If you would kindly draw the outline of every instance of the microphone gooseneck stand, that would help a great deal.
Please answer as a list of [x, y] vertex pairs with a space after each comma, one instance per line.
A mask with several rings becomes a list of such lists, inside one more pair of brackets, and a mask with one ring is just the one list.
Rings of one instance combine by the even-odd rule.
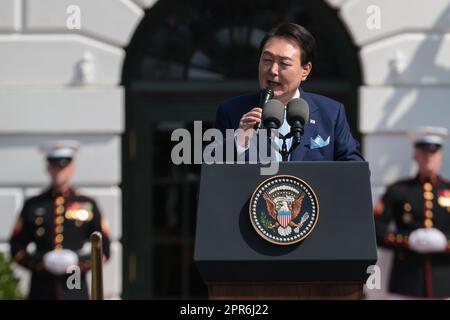
[[[301, 135], [295, 135], [295, 137], [292, 142], [291, 146], [288, 151], [286, 140], [291, 138], [294, 137], [294, 133], [292, 131], [285, 135], [278, 133], [278, 138], [282, 140], [282, 145], [280, 150], [279, 144], [278, 146], [273, 140], [271, 144], [272, 148], [282, 156], [282, 161], [288, 161], [289, 157], [298, 146], [300, 145], [301, 141]], [[268, 131], [269, 135], [269, 140], [271, 137], [271, 133], [270, 135], [271, 130]], [[301, 134], [303, 134], [303, 130], [302, 129]]]

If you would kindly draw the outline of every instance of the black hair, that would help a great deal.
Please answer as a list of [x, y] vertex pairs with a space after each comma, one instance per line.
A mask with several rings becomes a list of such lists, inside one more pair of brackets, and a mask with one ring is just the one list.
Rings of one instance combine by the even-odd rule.
[[273, 37], [282, 37], [289, 38], [295, 40], [298, 44], [300, 48], [301, 52], [301, 64], [304, 65], [313, 60], [316, 48], [316, 43], [315, 39], [312, 35], [307, 29], [300, 25], [293, 23], [287, 23], [285, 22], [278, 25], [272, 29], [267, 33], [263, 39], [260, 44], [259, 50], [261, 55], [264, 47], [268, 40]]

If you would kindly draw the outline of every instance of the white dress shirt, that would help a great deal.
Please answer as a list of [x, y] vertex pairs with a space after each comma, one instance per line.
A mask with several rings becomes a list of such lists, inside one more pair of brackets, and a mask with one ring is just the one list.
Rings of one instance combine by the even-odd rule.
[[[284, 117], [283, 122], [280, 128], [279, 129], [279, 133], [283, 134], [284, 135], [288, 134], [290, 131], [290, 126], [287, 121], [286, 118], [286, 107], [285, 105], [284, 112]], [[235, 141], [237, 153], [238, 157], [242, 155], [249, 147], [250, 143], [245, 147], [241, 146], [237, 141], [237, 133], [235, 136]], [[274, 138], [275, 142], [279, 147], [281, 152], [281, 150], [282, 140], [277, 137]], [[292, 138], [290, 138], [286, 140], [287, 149], [289, 150], [292, 144]], [[300, 97], [300, 93], [298, 89], [294, 95], [291, 100], [295, 99]], [[282, 157], [280, 153], [276, 152], [276, 157], [277, 161], [282, 161]]]

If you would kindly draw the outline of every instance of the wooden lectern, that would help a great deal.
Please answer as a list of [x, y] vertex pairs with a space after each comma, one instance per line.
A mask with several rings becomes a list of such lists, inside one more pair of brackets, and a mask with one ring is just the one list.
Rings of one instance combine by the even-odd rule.
[[198, 208], [194, 258], [201, 275], [208, 286], [210, 299], [360, 299], [363, 295], [363, 286], [369, 275], [367, 268], [376, 263], [377, 256], [368, 165], [367, 162], [281, 162], [277, 175], [286, 175], [298, 177], [313, 189], [318, 201], [319, 215], [313, 230], [302, 241], [288, 245], [277, 245], [262, 238], [251, 224], [249, 212], [249, 203], [253, 193], [259, 185], [269, 178], [260, 174], [260, 164], [225, 164], [203, 165], [202, 170]]

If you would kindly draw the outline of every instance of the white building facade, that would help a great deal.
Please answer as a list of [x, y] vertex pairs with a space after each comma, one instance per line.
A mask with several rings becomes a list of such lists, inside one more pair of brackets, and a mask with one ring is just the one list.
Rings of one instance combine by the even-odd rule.
[[[122, 290], [122, 257], [121, 167], [121, 137], [125, 129], [125, 93], [121, 83], [125, 50], [144, 15], [155, 4], [154, 0], [2, 0], [0, 4], [0, 212], [2, 218], [0, 226], [0, 250], [8, 251], [7, 241], [16, 217], [25, 198], [36, 193], [46, 185], [45, 164], [37, 146], [53, 139], [77, 139], [83, 144], [76, 161], [78, 168], [74, 183], [97, 200], [103, 212], [109, 220], [112, 240], [112, 258], [105, 270], [105, 298], [119, 298]], [[412, 147], [406, 136], [407, 131], [421, 125], [436, 125], [449, 128], [450, 108], [450, 0], [326, 0], [346, 26], [359, 52], [363, 78], [359, 93], [359, 129], [363, 137], [362, 142], [365, 158], [370, 162], [374, 202], [383, 191], [385, 186], [399, 178], [413, 174]], [[387, 276], [388, 254], [381, 251], [379, 263], [382, 267], [382, 290], [367, 292], [371, 298], [383, 297]], [[443, 176], [450, 177], [450, 148], [446, 148]]]

